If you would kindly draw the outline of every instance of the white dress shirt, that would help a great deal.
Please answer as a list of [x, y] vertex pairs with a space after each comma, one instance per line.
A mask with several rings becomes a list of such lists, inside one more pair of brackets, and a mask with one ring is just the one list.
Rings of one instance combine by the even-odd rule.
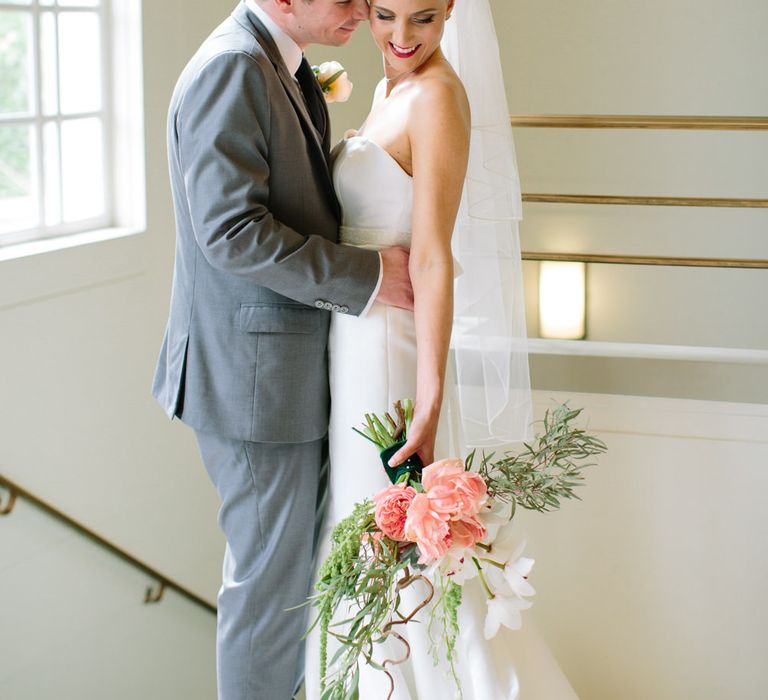
[[291, 75], [295, 75], [301, 63], [303, 57], [303, 53], [301, 49], [290, 36], [283, 31], [263, 8], [261, 8], [256, 0], [244, 0], [248, 9], [255, 14], [268, 31], [274, 41], [283, 60]]

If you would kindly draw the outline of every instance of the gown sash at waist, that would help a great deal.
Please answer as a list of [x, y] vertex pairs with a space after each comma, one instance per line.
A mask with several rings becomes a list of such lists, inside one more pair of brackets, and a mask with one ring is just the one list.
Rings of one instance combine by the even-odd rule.
[[410, 249], [411, 233], [406, 231], [400, 231], [384, 228], [372, 228], [340, 226], [340, 243], [357, 247], [378, 250], [394, 246], [400, 246]]

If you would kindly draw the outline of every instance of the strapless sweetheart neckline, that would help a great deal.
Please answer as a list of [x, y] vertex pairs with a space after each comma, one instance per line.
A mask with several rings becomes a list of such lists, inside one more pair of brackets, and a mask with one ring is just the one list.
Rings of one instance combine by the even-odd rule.
[[375, 141], [364, 135], [354, 135], [356, 136], [345, 137], [344, 141], [348, 141], [356, 139], [362, 140], [370, 144], [387, 156], [389, 160], [393, 163], [402, 174], [409, 179], [412, 179], [412, 175], [409, 174], [389, 151]]

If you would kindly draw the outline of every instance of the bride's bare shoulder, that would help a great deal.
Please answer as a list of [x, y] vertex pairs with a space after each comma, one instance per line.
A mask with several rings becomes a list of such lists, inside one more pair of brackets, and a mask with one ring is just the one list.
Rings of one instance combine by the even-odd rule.
[[470, 126], [470, 109], [465, 89], [462, 83], [450, 67], [446, 69], [434, 69], [425, 74], [418, 82], [417, 89], [413, 92], [409, 117], [410, 126], [416, 128], [437, 128], [452, 131], [468, 131]]

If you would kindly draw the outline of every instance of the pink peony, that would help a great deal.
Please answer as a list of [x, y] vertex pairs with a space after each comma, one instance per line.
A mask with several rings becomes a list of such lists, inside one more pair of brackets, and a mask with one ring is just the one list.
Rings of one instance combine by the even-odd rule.
[[487, 486], [485, 482], [479, 474], [471, 472], [465, 472], [455, 478], [454, 485], [456, 490], [459, 506], [458, 511], [462, 516], [469, 515], [475, 515], [482, 509], [487, 499]]
[[425, 490], [429, 490], [438, 485], [451, 485], [452, 481], [456, 476], [465, 472], [465, 466], [463, 461], [459, 459], [444, 459], [427, 466], [423, 469], [422, 476], [422, 484]]
[[447, 522], [432, 507], [431, 501], [426, 494], [417, 494], [413, 499], [410, 505], [405, 525], [405, 535], [408, 540], [416, 543], [421, 553], [419, 563], [426, 563], [439, 559], [447, 552], [451, 545], [450, 529]]
[[375, 510], [375, 520], [378, 527], [384, 534], [394, 540], [403, 542], [407, 540], [405, 534], [406, 519], [410, 505], [418, 493], [411, 487], [400, 484], [387, 487], [374, 496]]
[[478, 474], [466, 471], [462, 461], [454, 459], [436, 462], [424, 468], [422, 476], [422, 483], [429, 496], [433, 501], [433, 508], [446, 519], [455, 519], [467, 516], [473, 516], [479, 512], [487, 499], [487, 487], [484, 481]]
[[443, 558], [449, 551], [452, 545], [450, 533], [444, 539], [437, 542], [423, 541], [416, 542], [420, 552], [418, 563], [424, 565], [428, 565]]
[[462, 549], [471, 548], [478, 542], [483, 540], [486, 534], [486, 530], [477, 518], [473, 516], [467, 516], [450, 522], [450, 532], [453, 547]]
[[458, 496], [456, 489], [451, 486], [440, 484], [431, 488], [427, 493], [432, 509], [440, 515], [442, 519], [447, 521], [454, 517], [461, 509], [461, 502]]

